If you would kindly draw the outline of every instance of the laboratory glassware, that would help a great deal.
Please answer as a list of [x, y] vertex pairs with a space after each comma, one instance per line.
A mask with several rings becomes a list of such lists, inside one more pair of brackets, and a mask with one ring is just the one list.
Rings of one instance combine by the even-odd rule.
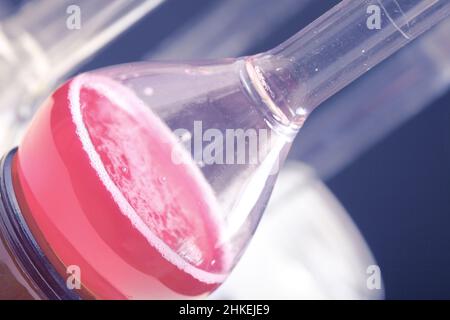
[[221, 284], [242, 255], [257, 226], [291, 142], [313, 109], [340, 89], [448, 15], [450, 4], [446, 1], [343, 1], [285, 43], [265, 53], [243, 58], [197, 63], [141, 63], [110, 67], [77, 76], [59, 88], [40, 108], [17, 151], [13, 150], [4, 158], [1, 186], [3, 203], [1, 233], [18, 266], [28, 278], [26, 282], [35, 295], [48, 298], [163, 298], [204, 296]]

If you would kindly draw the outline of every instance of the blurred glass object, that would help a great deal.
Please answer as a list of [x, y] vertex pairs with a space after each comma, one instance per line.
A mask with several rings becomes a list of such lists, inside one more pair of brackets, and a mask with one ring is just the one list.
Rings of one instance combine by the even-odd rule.
[[210, 298], [215, 299], [380, 299], [384, 297], [382, 280], [378, 289], [367, 285], [371, 269], [376, 263], [362, 237], [344, 209], [308, 166], [293, 162], [287, 164], [281, 172], [268, 208], [245, 254], [229, 278]]
[[[87, 59], [113, 39], [159, 5], [164, 0], [133, 0], [129, 1], [115, 0], [63, 0], [59, 1], [47, 0], [28, 1], [16, 14], [3, 21], [0, 25], [0, 123], [2, 130], [0, 134], [0, 144], [3, 148], [14, 143], [22, 124], [26, 124], [30, 119], [36, 105], [50, 92], [61, 79], [65, 77], [81, 63]], [[75, 19], [78, 14], [79, 26], [71, 24], [70, 19]]]

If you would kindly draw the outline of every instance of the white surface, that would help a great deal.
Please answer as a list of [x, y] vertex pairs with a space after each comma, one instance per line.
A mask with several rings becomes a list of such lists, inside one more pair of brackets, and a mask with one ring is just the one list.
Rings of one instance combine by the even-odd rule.
[[210, 298], [215, 299], [375, 299], [383, 297], [383, 290], [368, 290], [366, 284], [368, 266], [375, 264], [370, 252], [363, 239], [346, 212], [323, 183], [315, 178], [311, 171], [303, 165], [290, 163], [282, 170], [271, 201], [256, 233], [246, 252], [229, 278]]

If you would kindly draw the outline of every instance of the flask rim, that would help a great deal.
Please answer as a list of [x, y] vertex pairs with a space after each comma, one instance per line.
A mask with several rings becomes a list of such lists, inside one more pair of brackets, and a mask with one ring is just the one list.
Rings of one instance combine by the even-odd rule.
[[7, 246], [14, 256], [14, 258], [28, 278], [46, 299], [55, 300], [80, 300], [81, 298], [77, 293], [67, 287], [65, 281], [48, 259], [34, 237], [25, 220], [18, 203], [14, 190], [12, 175], [12, 168], [14, 156], [17, 154], [17, 148], [14, 148], [5, 155], [0, 161], [0, 232], [4, 238]]

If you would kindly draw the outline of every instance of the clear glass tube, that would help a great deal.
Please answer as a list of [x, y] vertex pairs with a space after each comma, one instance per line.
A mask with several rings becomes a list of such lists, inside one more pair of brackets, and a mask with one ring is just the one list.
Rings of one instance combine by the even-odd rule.
[[299, 143], [294, 143], [290, 153], [290, 158], [305, 162], [313, 166], [319, 176], [324, 180], [332, 177], [396, 128], [418, 114], [446, 91], [450, 84], [450, 44], [447, 39], [450, 28], [450, 20], [446, 20], [424, 36], [410, 44], [406, 50], [402, 50], [363, 76], [350, 86], [323, 103], [322, 107], [312, 114], [301, 131], [301, 138]]
[[[256, 89], [276, 115], [275, 121], [296, 128], [300, 127], [308, 114], [322, 102], [406, 44], [450, 14], [450, 2], [435, 0], [370, 0], [358, 1], [344, 0], [290, 39], [268, 52], [249, 59], [248, 67], [250, 75], [263, 85]], [[372, 28], [370, 17], [377, 13], [379, 9], [380, 28]]]

